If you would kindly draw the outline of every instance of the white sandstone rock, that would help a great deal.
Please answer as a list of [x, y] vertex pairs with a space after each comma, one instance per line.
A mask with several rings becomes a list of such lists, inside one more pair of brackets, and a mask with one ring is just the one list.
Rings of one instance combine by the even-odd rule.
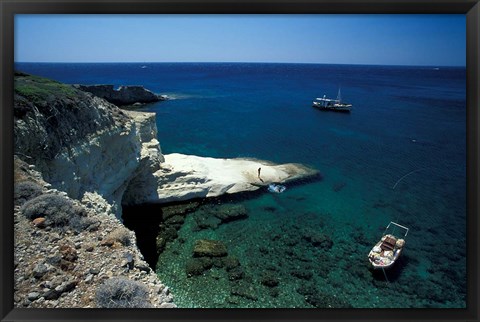
[[[276, 165], [266, 161], [247, 159], [221, 159], [195, 156], [174, 153], [165, 155], [165, 161], [154, 175], [158, 181], [156, 195], [150, 194], [147, 202], [154, 202], [161, 203], [186, 200], [194, 198], [219, 196], [226, 193], [230, 194], [245, 191], [252, 191], [273, 182], [277, 183], [286, 182], [304, 177], [315, 175], [318, 172], [302, 165], [293, 163]], [[258, 168], [261, 168], [261, 181], [258, 177]]]

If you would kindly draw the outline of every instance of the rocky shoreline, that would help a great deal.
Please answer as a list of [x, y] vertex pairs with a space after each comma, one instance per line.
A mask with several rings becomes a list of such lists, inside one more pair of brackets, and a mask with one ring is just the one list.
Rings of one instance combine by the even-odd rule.
[[[87, 308], [102, 307], [96, 298], [96, 294], [107, 281], [121, 279], [145, 289], [147, 307], [164, 308], [174, 308], [173, 297], [168, 287], [161, 283], [156, 274], [145, 261], [137, 246], [135, 233], [125, 228], [112, 212], [111, 207], [102, 197], [95, 193], [87, 193], [80, 202], [72, 201], [87, 210], [86, 220], [94, 224], [80, 231], [76, 231], [70, 227], [58, 227], [45, 223], [45, 218], [39, 217], [31, 221], [20, 211], [22, 203], [18, 201], [14, 213], [14, 303], [16, 307], [47, 308]], [[31, 166], [15, 158], [15, 176], [18, 183], [33, 182], [42, 188], [42, 195], [55, 195], [70, 200], [64, 192], [58, 191], [42, 180], [41, 175]], [[18, 191], [19, 184], [17, 184], [16, 196], [26, 194]]]
[[152, 103], [168, 99], [168, 97], [164, 95], [158, 95], [146, 89], [142, 86], [135, 85], [121, 86], [116, 90], [113, 85], [84, 85], [76, 84], [74, 87], [86, 92], [91, 93], [96, 96], [104, 99], [113, 104], [120, 106], [134, 105], [138, 106], [143, 104]]
[[[15, 142], [15, 208], [14, 215], [15, 281], [14, 302], [16, 307], [143, 307], [174, 308], [173, 296], [145, 260], [138, 247], [135, 233], [124, 226], [121, 220], [122, 207], [220, 196], [224, 194], [255, 190], [271, 182], [283, 182], [318, 176], [317, 171], [298, 164], [275, 165], [261, 160], [203, 158], [178, 154], [163, 155], [157, 137], [155, 114], [123, 110], [103, 99], [75, 87], [39, 77], [15, 72], [14, 134]], [[157, 239], [157, 246], [166, 244], [174, 228], [168, 226]], [[171, 216], [169, 224], [177, 225], [178, 216]], [[261, 177], [257, 176], [258, 167], [263, 168]], [[220, 222], [230, 218], [217, 217]]]

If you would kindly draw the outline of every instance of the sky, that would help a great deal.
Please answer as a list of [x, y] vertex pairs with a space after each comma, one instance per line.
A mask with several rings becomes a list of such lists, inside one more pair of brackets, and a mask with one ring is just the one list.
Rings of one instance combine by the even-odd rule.
[[437, 15], [79, 15], [15, 15], [15, 62], [260, 62], [393, 65], [466, 66], [466, 16], [461, 14]]

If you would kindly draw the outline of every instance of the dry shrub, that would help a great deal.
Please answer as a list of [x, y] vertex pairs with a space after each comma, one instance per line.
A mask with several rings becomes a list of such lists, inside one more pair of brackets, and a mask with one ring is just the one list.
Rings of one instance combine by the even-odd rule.
[[95, 298], [97, 307], [102, 308], [147, 308], [152, 307], [148, 299], [148, 295], [147, 288], [142, 284], [125, 278], [115, 277], [107, 280], [97, 288]]
[[106, 240], [108, 240], [114, 242], [120, 242], [122, 245], [127, 246], [131, 245], [130, 235], [130, 231], [123, 227], [121, 227], [116, 229], [109, 234], [107, 235]]
[[76, 204], [68, 198], [60, 195], [52, 194], [43, 194], [28, 201], [21, 207], [21, 211], [28, 219], [32, 220], [36, 218], [42, 217], [46, 218], [46, 225], [57, 227], [64, 227], [69, 225], [71, 220], [77, 217], [86, 217], [86, 212], [83, 207]]
[[19, 182], [16, 182], [14, 186], [14, 205], [22, 205], [29, 200], [39, 196], [43, 193], [43, 188], [35, 182], [31, 181], [23, 181]]

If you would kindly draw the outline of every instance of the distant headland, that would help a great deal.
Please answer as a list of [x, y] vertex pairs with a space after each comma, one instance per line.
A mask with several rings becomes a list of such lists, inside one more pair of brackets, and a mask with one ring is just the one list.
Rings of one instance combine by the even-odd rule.
[[162, 95], [156, 94], [142, 86], [137, 85], [121, 86], [116, 90], [113, 85], [87, 85], [75, 84], [74, 87], [86, 92], [89, 92], [98, 97], [102, 98], [111, 103], [120, 106], [144, 104], [156, 102], [168, 99], [167, 95]]

